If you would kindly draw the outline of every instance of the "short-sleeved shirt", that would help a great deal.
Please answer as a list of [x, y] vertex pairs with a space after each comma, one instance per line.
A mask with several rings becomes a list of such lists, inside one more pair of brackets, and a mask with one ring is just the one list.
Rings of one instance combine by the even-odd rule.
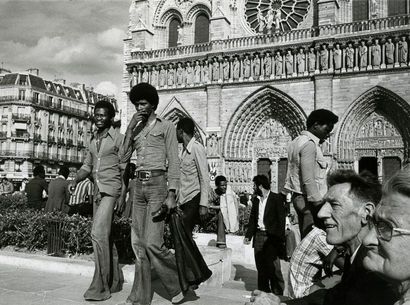
[[86, 202], [87, 198], [91, 198], [93, 196], [94, 188], [92, 183], [89, 179], [85, 179], [77, 184], [75, 189], [73, 193], [71, 195], [69, 203], [70, 206], [78, 205]]
[[106, 135], [101, 140], [99, 151], [97, 148], [96, 133], [93, 136], [84, 161], [83, 166], [80, 168], [93, 175], [95, 185], [97, 186], [100, 193], [104, 193], [108, 195], [116, 197], [120, 194], [122, 185], [121, 176], [121, 170], [124, 170], [126, 164], [121, 163], [121, 154], [120, 150], [122, 149], [124, 137], [117, 128], [116, 130], [111, 126]]
[[48, 185], [45, 179], [43, 178], [37, 177], [32, 178], [27, 184], [25, 189], [27, 197], [27, 202], [29, 207], [37, 209], [41, 209], [45, 206], [45, 202], [43, 197], [43, 193], [44, 191], [48, 193]]
[[137, 158], [136, 163], [137, 171], [146, 170], [160, 170], [167, 171], [168, 183], [168, 189], [178, 189], [179, 185], [180, 173], [179, 165], [180, 163], [178, 155], [178, 144], [176, 134], [176, 129], [172, 122], [160, 118], [155, 115], [152, 121], [147, 123], [147, 125], [133, 138], [133, 143], [128, 150], [123, 154], [122, 162], [126, 163], [129, 161], [134, 150], [136, 151]]

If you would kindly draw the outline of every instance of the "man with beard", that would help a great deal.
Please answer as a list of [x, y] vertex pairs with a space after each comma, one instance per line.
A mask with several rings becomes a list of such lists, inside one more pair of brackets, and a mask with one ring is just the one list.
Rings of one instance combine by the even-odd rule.
[[[329, 244], [344, 246], [346, 251], [344, 270], [341, 282], [332, 288], [318, 290], [305, 297], [287, 301], [281, 301], [285, 304], [322, 305], [392, 305], [397, 298], [395, 291], [391, 285], [375, 273], [365, 269], [363, 265], [363, 260], [366, 255], [367, 250], [362, 244], [363, 240], [370, 230], [369, 222], [381, 197], [381, 187], [376, 177], [366, 173], [358, 174], [350, 170], [339, 170], [328, 177], [329, 190], [324, 197], [324, 203], [317, 216], [324, 221], [326, 232], [326, 239]], [[282, 304], [277, 296], [256, 291], [249, 304], [259, 305], [263, 304], [276, 305]]]
[[258, 289], [265, 292], [272, 292], [278, 295], [283, 295], [284, 283], [279, 256], [285, 240], [285, 199], [283, 195], [276, 194], [270, 191], [270, 184], [268, 178], [264, 175], [258, 175], [253, 178], [255, 196], [252, 203], [252, 208], [248, 224], [248, 228], [245, 236], [244, 243], [248, 245], [253, 238], [253, 244], [256, 267], [258, 272]]

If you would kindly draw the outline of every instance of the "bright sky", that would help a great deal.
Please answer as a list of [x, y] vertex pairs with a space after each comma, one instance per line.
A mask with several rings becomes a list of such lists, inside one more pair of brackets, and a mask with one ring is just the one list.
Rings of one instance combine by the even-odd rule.
[[105, 94], [115, 94], [118, 99], [121, 89], [123, 40], [128, 23], [128, 12], [130, 0], [54, 0], [50, 1], [38, 0], [0, 0], [0, 66], [15, 72], [24, 71], [31, 67], [40, 69], [40, 76], [49, 80], [60, 78], [66, 79], [67, 84], [77, 82], [94, 87], [95, 91]]

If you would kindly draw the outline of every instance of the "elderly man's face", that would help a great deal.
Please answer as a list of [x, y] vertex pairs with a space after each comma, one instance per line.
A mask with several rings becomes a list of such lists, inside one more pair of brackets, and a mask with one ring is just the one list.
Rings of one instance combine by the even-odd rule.
[[343, 183], [341, 184], [336, 184], [330, 188], [324, 198], [324, 204], [318, 213], [318, 217], [323, 220], [326, 229], [327, 237], [326, 236], [328, 244], [337, 245], [342, 244], [356, 237], [361, 229], [362, 221], [362, 216], [360, 212], [361, 209], [355, 201], [357, 200], [354, 195], [350, 193], [350, 183]]
[[[374, 225], [372, 229], [364, 239], [363, 243], [369, 250], [364, 260], [364, 267], [370, 270], [381, 273], [392, 280], [402, 281], [410, 279], [410, 235], [394, 231], [392, 233], [392, 237], [389, 242], [381, 237], [378, 239]], [[396, 192], [383, 196], [380, 205], [376, 210], [374, 217], [376, 222], [380, 221], [393, 228], [398, 228], [410, 230], [410, 198]]]

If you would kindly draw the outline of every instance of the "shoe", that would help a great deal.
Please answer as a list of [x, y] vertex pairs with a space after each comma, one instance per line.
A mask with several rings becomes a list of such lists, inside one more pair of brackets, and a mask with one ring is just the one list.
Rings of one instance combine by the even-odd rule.
[[173, 297], [172, 296], [171, 303], [173, 304], [177, 304], [183, 301], [184, 299], [184, 295], [182, 291], [180, 293]]
[[219, 248], [223, 249], [227, 247], [226, 244], [217, 244], [216, 246]]
[[164, 220], [168, 215], [168, 207], [166, 205], [162, 205], [157, 211], [152, 212], [152, 214], [151, 214], [153, 222], [160, 222]]

